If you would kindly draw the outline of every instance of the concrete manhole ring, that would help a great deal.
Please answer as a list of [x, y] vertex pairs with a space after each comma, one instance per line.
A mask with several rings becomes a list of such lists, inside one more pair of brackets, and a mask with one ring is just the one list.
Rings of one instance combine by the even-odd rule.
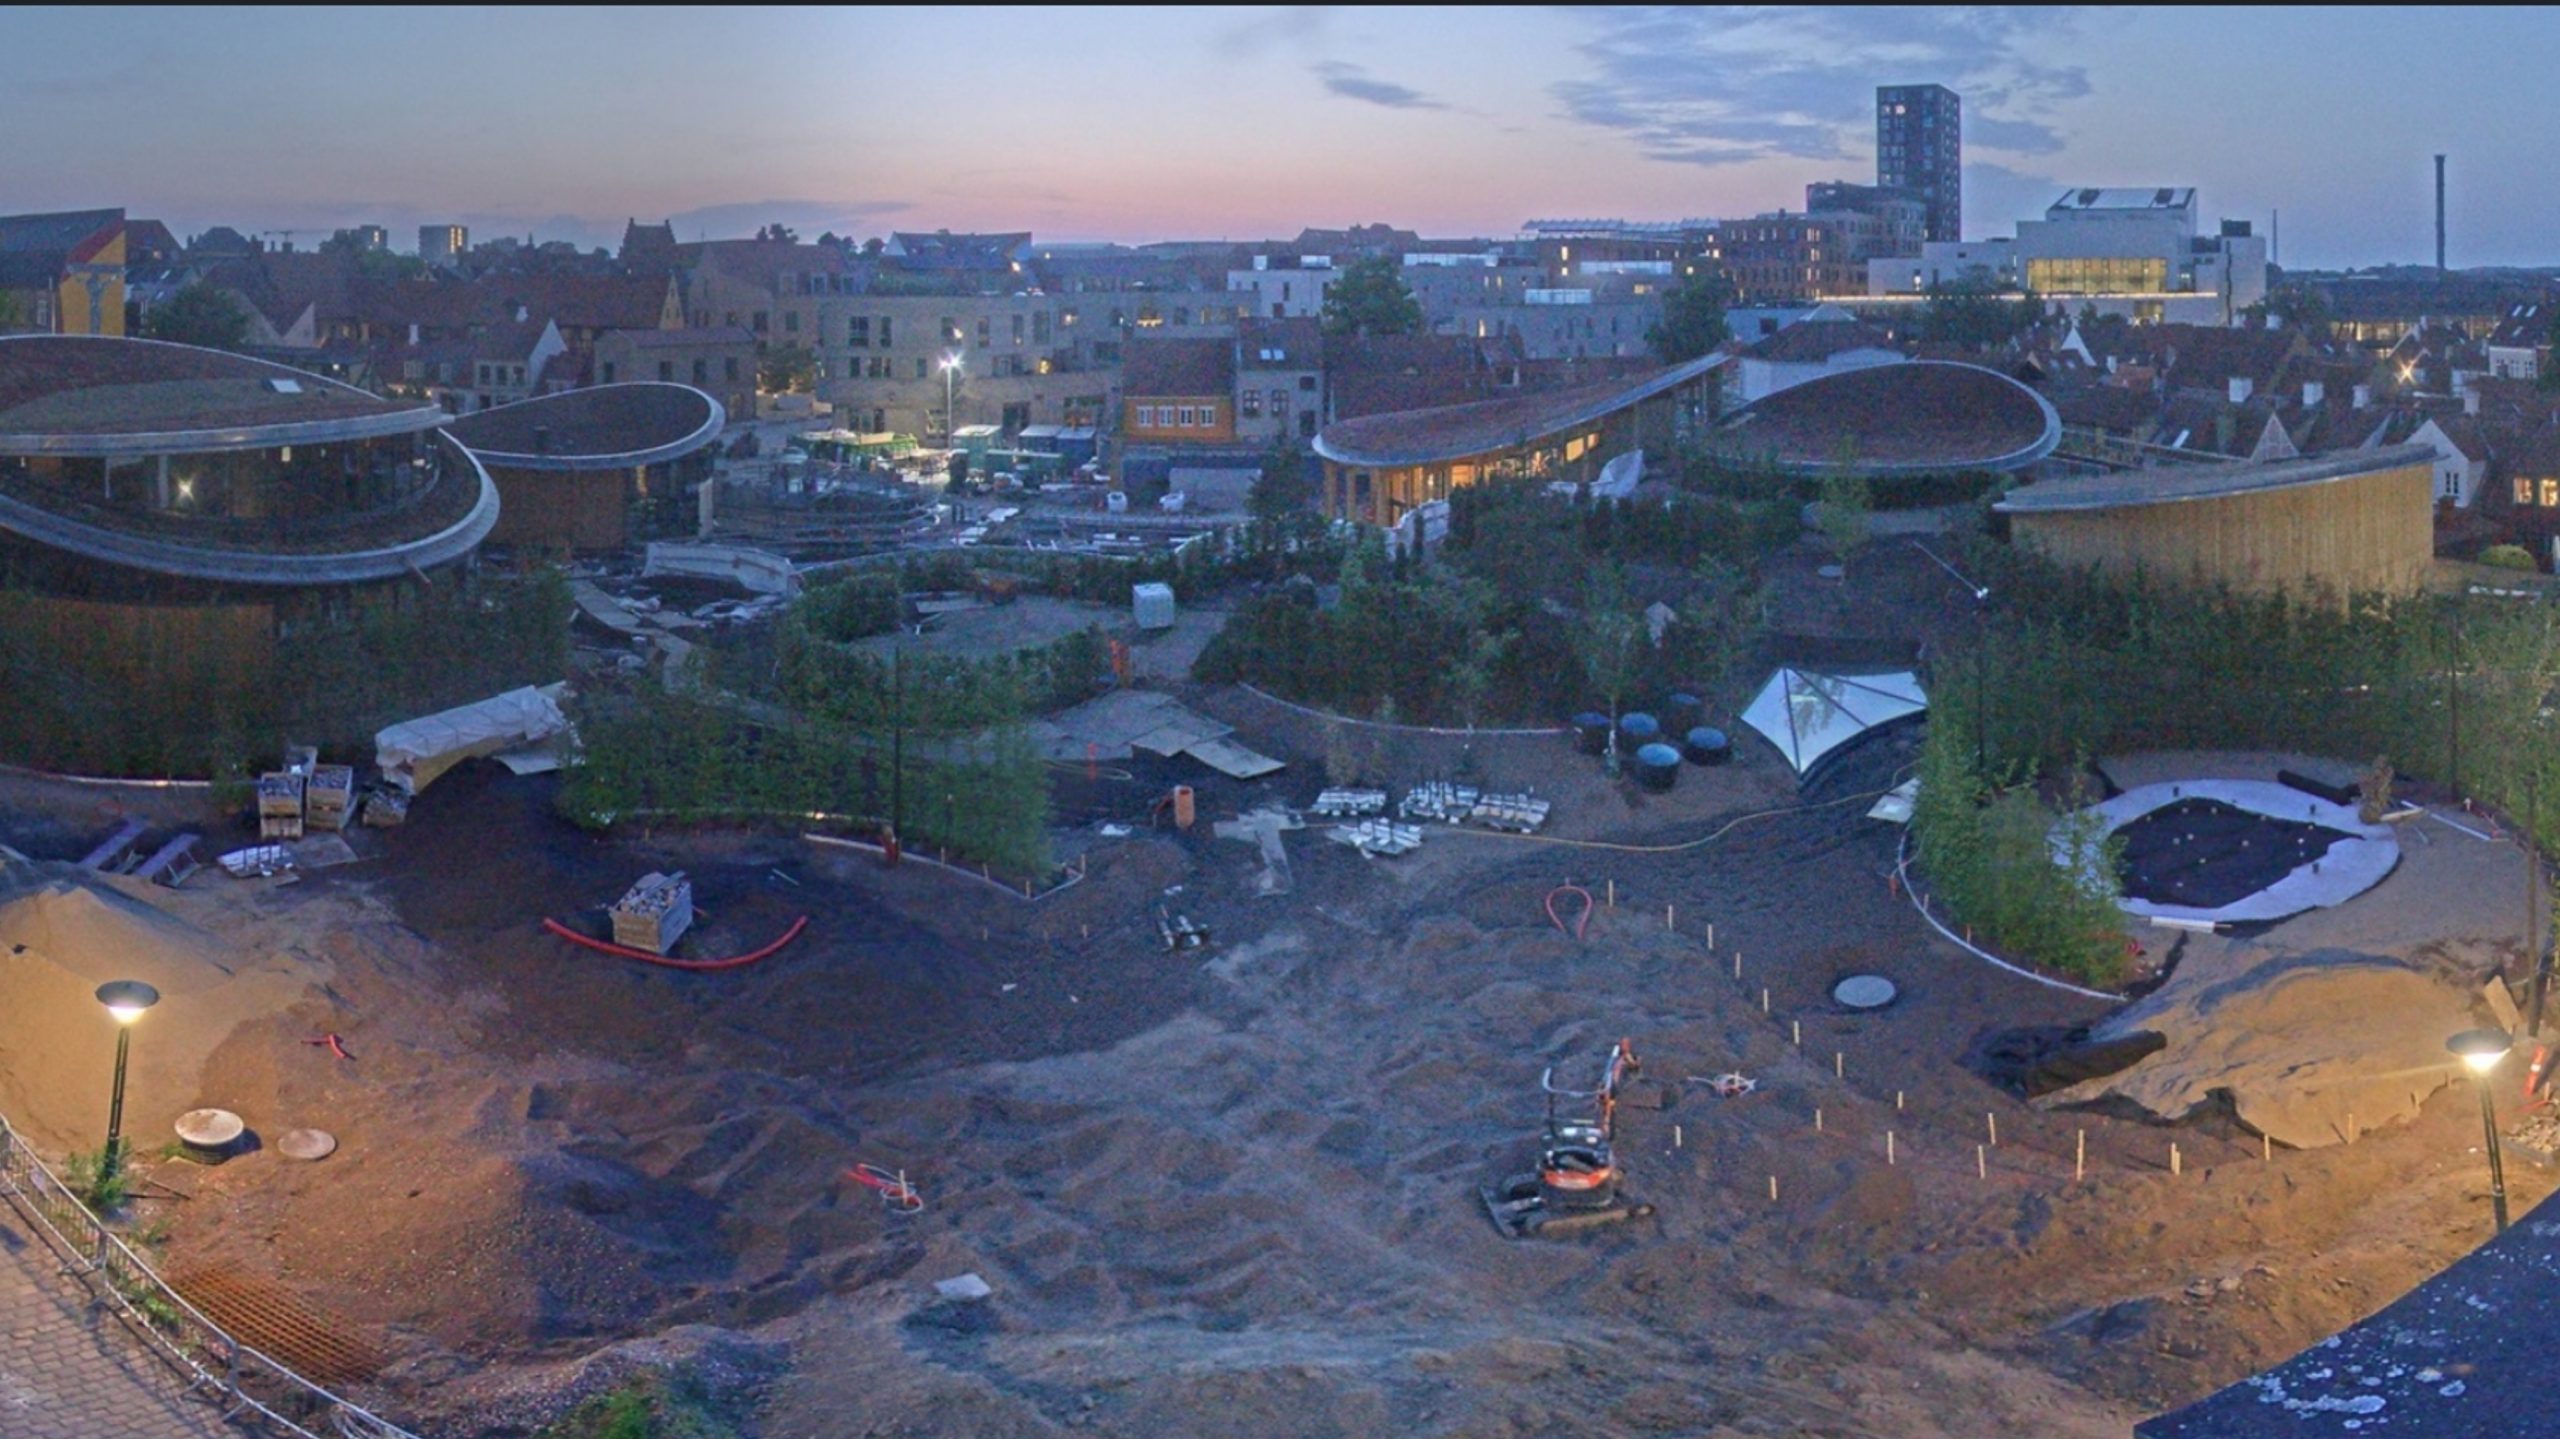
[[315, 1129], [299, 1128], [287, 1132], [278, 1139], [278, 1149], [287, 1158], [304, 1161], [317, 1161], [327, 1158], [337, 1147], [337, 1139], [328, 1132]]
[[1898, 988], [1891, 980], [1876, 974], [1859, 974], [1844, 978], [1834, 985], [1831, 992], [1833, 1000], [1846, 1009], [1857, 1011], [1873, 1011], [1889, 1005], [1898, 997]]

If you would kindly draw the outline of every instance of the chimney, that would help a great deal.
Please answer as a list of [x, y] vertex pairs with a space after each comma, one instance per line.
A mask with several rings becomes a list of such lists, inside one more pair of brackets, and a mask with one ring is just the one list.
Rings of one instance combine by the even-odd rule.
[[2446, 270], [2445, 173], [2446, 155], [2438, 154], [2434, 156], [2435, 170], [2435, 209], [2436, 267], [2440, 279], [2444, 277]]
[[2228, 381], [2228, 402], [2235, 405], [2243, 403], [2251, 398], [2254, 388], [2253, 380], [2245, 376], [2231, 376]]
[[2106, 370], [2112, 376], [2118, 372], [2120, 357], [2114, 354], [2106, 356]]
[[2356, 384], [2352, 390], [2352, 406], [2356, 411], [2370, 408], [2372, 400], [2372, 392], [2369, 384]]
[[2325, 383], [2320, 381], [2304, 381], [2302, 388], [2303, 404], [2307, 407], [2317, 407], [2325, 402]]
[[420, 325], [414, 321], [407, 325], [408, 345], [414, 348], [420, 344]]
[[2478, 416], [2481, 411], [2481, 397], [2476, 388], [2466, 388], [2463, 394], [2463, 413], [2468, 416]]

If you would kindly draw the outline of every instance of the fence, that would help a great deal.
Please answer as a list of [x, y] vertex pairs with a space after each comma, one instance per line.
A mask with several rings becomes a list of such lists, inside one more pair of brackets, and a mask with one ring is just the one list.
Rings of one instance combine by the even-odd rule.
[[119, 1238], [40, 1160], [22, 1137], [0, 1116], [0, 1193], [35, 1227], [100, 1303], [114, 1307], [127, 1329], [177, 1369], [192, 1391], [221, 1406], [224, 1418], [251, 1431], [307, 1439], [419, 1439], [414, 1434], [306, 1380], [273, 1359], [232, 1337], [165, 1283], [134, 1250]]

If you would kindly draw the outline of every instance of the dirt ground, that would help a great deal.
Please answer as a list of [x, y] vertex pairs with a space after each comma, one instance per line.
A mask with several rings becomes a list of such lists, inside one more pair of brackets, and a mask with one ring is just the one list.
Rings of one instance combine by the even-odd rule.
[[[1860, 816], [1909, 755], [1907, 736], [1883, 739], [1797, 802], [1765, 753], [1653, 797], [1606, 783], [1559, 738], [1504, 741], [1475, 763], [1544, 774], [1562, 839], [1709, 843], [1660, 853], [1443, 833], [1400, 863], [1293, 834], [1294, 894], [1255, 899], [1250, 846], [1160, 831], [1089, 843], [1089, 878], [1034, 906], [916, 867], [892, 872], [779, 835], [582, 836], [550, 815], [550, 783], [471, 764], [430, 790], [405, 828], [357, 836], [370, 858], [278, 887], [209, 877], [159, 903], [238, 950], [299, 957], [310, 983], [300, 1003], [223, 1036], [193, 1091], [136, 1093], [131, 1132], [159, 1136], [179, 1110], [220, 1102], [264, 1132], [315, 1123], [343, 1144], [319, 1166], [255, 1153], [214, 1170], [161, 1160], [172, 1267], [245, 1272], [370, 1339], [386, 1360], [372, 1391], [440, 1436], [508, 1435], [652, 1355], [746, 1369], [761, 1382], [748, 1431], [764, 1436], [1162, 1434], [1426, 1434], [2108, 1435], [2280, 1357], [2384, 1303], [2486, 1233], [2473, 1117], [2459, 1095], [2338, 1149], [2273, 1156], [2231, 1127], [2038, 1112], [1970, 1075], [1960, 1057], [1987, 1030], [2093, 1019], [2103, 1006], [2002, 975], [1935, 938], [1887, 887], [1894, 832]], [[1524, 1157], [1545, 1065], [1590, 1065], [1623, 1034], [1646, 1062], [1623, 1126], [1634, 1188], [1658, 1216], [1577, 1242], [1504, 1242], [1483, 1219], [1474, 1186]], [[705, 914], [688, 954], [744, 951], [808, 914], [810, 933], [769, 961], [722, 974], [672, 973], [577, 950], [535, 929], [545, 913], [602, 933], [596, 906], [645, 869], [686, 869]], [[66, 858], [106, 819], [93, 792], [0, 783], [0, 837], [39, 858]], [[1541, 902], [1567, 879], [1615, 897], [1578, 941], [1549, 922]], [[903, 1217], [840, 1175], [856, 1161], [908, 1171], [927, 1207]], [[1893, 1009], [1854, 1017], [1827, 1004], [1832, 980], [1865, 969], [1902, 985]], [[1264, 736], [1295, 770], [1204, 804], [1315, 789], [1315, 766], [1275, 724]], [[1154, 938], [1157, 904], [1214, 927], [1210, 948], [1172, 956]], [[56, 1146], [84, 1141], [89, 1108], [13, 1117]], [[1416, 768], [1455, 769], [1454, 740], [1396, 736]], [[976, 1272], [995, 1292], [976, 1304], [937, 1300], [928, 1282]], [[1756, 1094], [1723, 1101], [1692, 1080], [1735, 1069], [1760, 1080]], [[2520, 1210], [2550, 1181], [2518, 1163]], [[300, 1041], [336, 1031], [352, 1061]]]
[[[1404, 860], [1368, 860], [1307, 830], [1288, 836], [1292, 892], [1259, 898], [1253, 846], [1149, 826], [1170, 784], [1195, 783], [1205, 820], [1321, 789], [1327, 725], [1234, 690], [1189, 696], [1290, 768], [1249, 784], [1152, 758], [1056, 772], [1058, 839], [1086, 877], [1033, 904], [920, 865], [893, 869], [783, 833], [581, 834], [551, 813], [555, 781], [472, 762], [434, 785], [402, 828], [353, 834], [360, 860], [281, 883], [204, 876], [177, 894], [116, 881], [97, 922], [148, 904], [174, 964], [199, 949], [264, 987], [257, 1013], [174, 993], [140, 1025], [127, 1132], [139, 1136], [171, 1272], [231, 1274], [373, 1351], [353, 1388], [437, 1439], [513, 1439], [636, 1366], [670, 1364], [719, 1382], [748, 1436], [1366, 1435], [2106, 1436], [2275, 1361], [2381, 1306], [2487, 1235], [2476, 1117], [2458, 1089], [2330, 1149], [2273, 1152], [2215, 1111], [2171, 1128], [2125, 1114], [2040, 1110], [1975, 1076], [1964, 1058], [1998, 1030], [2090, 1023], [2108, 1006], [1997, 971], [1936, 936], [1889, 885], [1898, 833], [1863, 812], [1909, 765], [1915, 733], [1879, 736], [1802, 793], [1763, 744], [1656, 795], [1607, 780], [1562, 737], [1359, 733], [1368, 760], [1403, 779], [1466, 775], [1555, 801], [1546, 839], [1440, 831]], [[1591, 1067], [1623, 1035], [1645, 1063], [1620, 1120], [1631, 1188], [1656, 1214], [1573, 1242], [1504, 1241], [1484, 1219], [1475, 1189], [1528, 1157], [1546, 1066]], [[1876, 545], [1845, 588], [1805, 563], [1781, 574], [1804, 643], [1879, 647], [1968, 622], [1965, 596], [1907, 545]], [[73, 994], [0, 1046], [9, 1117], [52, 1153], [95, 1143], [113, 1031]], [[5, 871], [11, 891], [51, 879], [123, 814], [239, 835], [198, 790], [101, 790], [0, 774], [0, 838], [37, 862]], [[684, 954], [735, 955], [810, 919], [799, 941], [746, 969], [683, 974], [584, 951], [540, 931], [544, 915], [602, 935], [600, 906], [649, 869], [686, 871], [703, 915]], [[180, 1111], [230, 1107], [263, 1137], [314, 1125], [342, 1146], [318, 1165], [259, 1150], [212, 1169], [156, 1155]], [[2356, 902], [2441, 917], [2403, 940], [2522, 955], [2514, 912], [2399, 903], [2405, 872]], [[1878, 1014], [1839, 1011], [1829, 987], [1854, 971], [1892, 977], [1901, 998]], [[902, 1215], [844, 1175], [857, 1162], [908, 1173], [925, 1207]], [[1577, 938], [1545, 906], [1570, 881], [1602, 900]], [[1211, 945], [1167, 953], [1159, 913], [1209, 926]], [[2508, 1169], [2519, 1214], [2553, 1182], [2521, 1156]], [[943, 1300], [932, 1282], [974, 1272], [990, 1298]], [[1732, 1070], [1759, 1088], [1720, 1100], [1703, 1081]]]

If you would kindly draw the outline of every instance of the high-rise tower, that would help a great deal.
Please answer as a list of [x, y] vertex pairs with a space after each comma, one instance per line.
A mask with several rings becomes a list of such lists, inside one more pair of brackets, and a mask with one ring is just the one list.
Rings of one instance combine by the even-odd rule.
[[1877, 165], [1879, 186], [1902, 191], [1924, 203], [1926, 240], [1955, 242], [1962, 238], [1961, 101], [1956, 92], [1938, 84], [1878, 87], [1877, 94]]

